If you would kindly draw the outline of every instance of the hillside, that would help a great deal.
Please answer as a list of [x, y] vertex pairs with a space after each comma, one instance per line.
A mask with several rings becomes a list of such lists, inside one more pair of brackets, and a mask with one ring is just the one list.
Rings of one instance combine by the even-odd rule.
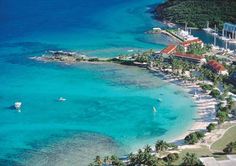
[[168, 1], [158, 6], [155, 10], [155, 14], [157, 19], [167, 20], [178, 24], [183, 24], [187, 22], [189, 26], [198, 27], [198, 28], [202, 28], [206, 26], [206, 22], [209, 21], [211, 26], [217, 25], [217, 27], [222, 28], [223, 23], [226, 22], [236, 23], [236, 0], [166, 0]]

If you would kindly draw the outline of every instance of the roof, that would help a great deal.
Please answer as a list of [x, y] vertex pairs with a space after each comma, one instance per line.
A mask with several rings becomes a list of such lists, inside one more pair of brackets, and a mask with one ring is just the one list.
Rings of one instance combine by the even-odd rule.
[[205, 166], [217, 166], [215, 165], [220, 166], [231, 166], [236, 165], [236, 160], [235, 155], [227, 155], [227, 158], [229, 159], [225, 160], [216, 160], [215, 158], [211, 157], [201, 157], [200, 159], [203, 163]]
[[161, 51], [161, 53], [168, 54], [172, 53], [176, 50], [177, 46], [178, 45], [168, 45], [168, 47], [167, 47]]
[[204, 165], [209, 166], [214, 166], [218, 165], [218, 164], [215, 158], [213, 157], [201, 157], [200, 159], [203, 163]]
[[172, 55], [174, 56], [183, 58], [197, 60], [199, 61], [205, 58], [203, 56], [199, 56], [194, 54], [178, 53], [176, 53]]
[[212, 68], [217, 71], [217, 72], [224, 71], [226, 70], [224, 66], [215, 60], [212, 60], [208, 62], [208, 65]]
[[224, 23], [224, 29], [230, 30], [234, 31], [233, 30], [235, 31], [236, 27], [236, 24], [228, 23]]
[[185, 46], [186, 47], [192, 44], [197, 43], [201, 43], [199, 44], [204, 43], [199, 39], [192, 39], [194, 40], [190, 40], [182, 42], [181, 45]]

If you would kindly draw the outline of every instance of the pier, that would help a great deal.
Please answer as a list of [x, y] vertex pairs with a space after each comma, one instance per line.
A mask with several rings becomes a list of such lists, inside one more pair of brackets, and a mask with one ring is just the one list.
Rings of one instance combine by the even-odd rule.
[[154, 28], [151, 30], [146, 32], [146, 34], [163, 34], [169, 36], [179, 42], [183, 42], [185, 40], [183, 39], [174, 33], [169, 30], [164, 30], [160, 28]]

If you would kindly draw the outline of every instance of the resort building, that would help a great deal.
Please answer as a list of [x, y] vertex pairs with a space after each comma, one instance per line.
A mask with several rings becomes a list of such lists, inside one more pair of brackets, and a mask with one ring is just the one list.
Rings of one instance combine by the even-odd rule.
[[212, 60], [207, 63], [207, 64], [209, 68], [213, 71], [218, 74], [224, 75], [228, 75], [228, 72], [226, 68], [225, 70], [225, 67], [221, 64], [215, 60]]
[[202, 48], [204, 45], [204, 43], [199, 39], [194, 39], [192, 40], [188, 40], [181, 43], [181, 46], [183, 46], [186, 53], [190, 45], [195, 44], [200, 44]]
[[164, 55], [164, 54], [167, 55], [171, 54], [176, 51], [177, 47], [177, 45], [168, 45], [168, 47], [167, 47], [160, 52], [160, 53]]
[[236, 40], [236, 24], [226, 23], [224, 23], [224, 26], [222, 32], [222, 36], [228, 38]]
[[172, 57], [178, 58], [189, 61], [189, 62], [193, 63], [197, 63], [201, 64], [201, 65], [206, 63], [206, 59], [202, 56], [192, 54], [180, 53], [175, 53], [171, 55], [174, 56]]

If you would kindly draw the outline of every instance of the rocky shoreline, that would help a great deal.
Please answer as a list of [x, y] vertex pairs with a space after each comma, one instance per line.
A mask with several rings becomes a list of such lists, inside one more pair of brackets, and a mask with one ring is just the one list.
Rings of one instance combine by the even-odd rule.
[[30, 59], [38, 61], [47, 62], [57, 62], [67, 64], [73, 64], [81, 62], [93, 63], [97, 63], [106, 62], [110, 60], [110, 58], [105, 58], [89, 57], [83, 54], [77, 53], [79, 52], [75, 52], [57, 51], [48, 51], [47, 53], [41, 56], [38, 56], [30, 57]]

